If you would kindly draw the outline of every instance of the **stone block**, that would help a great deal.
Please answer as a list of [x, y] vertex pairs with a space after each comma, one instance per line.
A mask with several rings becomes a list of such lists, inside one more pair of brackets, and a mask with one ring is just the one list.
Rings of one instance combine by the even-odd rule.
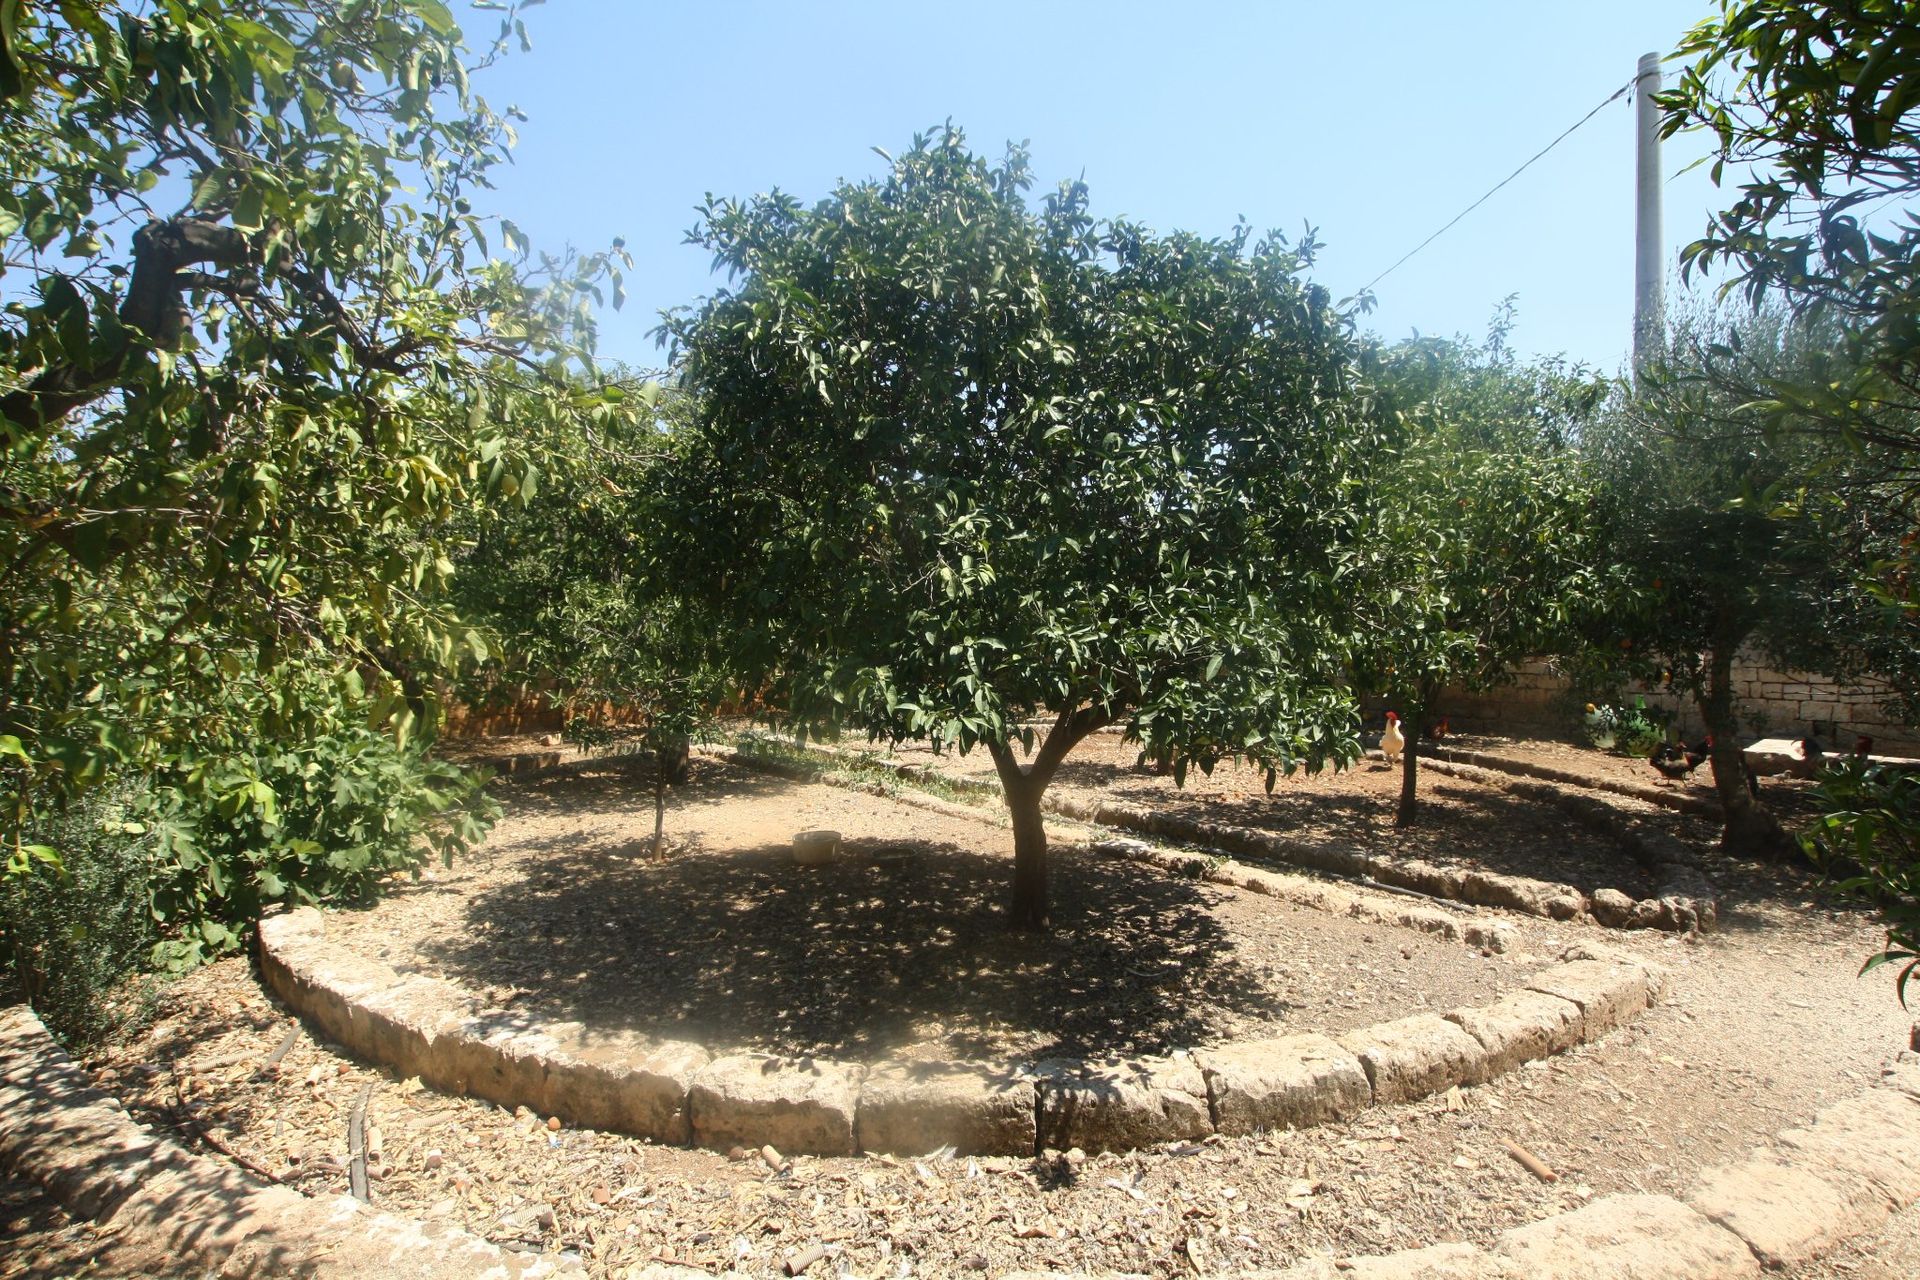
[[708, 1050], [694, 1043], [677, 1041], [652, 1041], [636, 1035], [624, 1034], [601, 1038], [570, 1037], [549, 1056], [545, 1112], [562, 1116], [575, 1125], [651, 1138], [657, 1141], [685, 1145], [692, 1140], [689, 1099], [693, 1078], [712, 1060]]
[[1873, 1088], [1821, 1111], [1811, 1127], [1786, 1130], [1778, 1136], [1781, 1160], [1830, 1180], [1876, 1186], [1895, 1209], [1902, 1209], [1920, 1199], [1920, 1105], [1898, 1090]]
[[1363, 1028], [1339, 1038], [1339, 1043], [1361, 1061], [1378, 1104], [1418, 1099], [1457, 1084], [1477, 1083], [1487, 1078], [1487, 1055], [1480, 1043], [1456, 1024], [1433, 1014], [1423, 1014]]
[[1222, 1134], [1245, 1134], [1257, 1129], [1299, 1128], [1350, 1118], [1372, 1102], [1372, 1088], [1359, 1060], [1334, 1040], [1314, 1033], [1235, 1043], [1201, 1051], [1198, 1056], [1206, 1080], [1214, 1118]]
[[855, 1150], [854, 1127], [863, 1068], [823, 1059], [788, 1059], [756, 1054], [737, 1054], [714, 1059], [692, 1076], [689, 1097], [692, 1138], [697, 1144], [722, 1152], [739, 1145], [750, 1149], [769, 1144], [785, 1154], [851, 1155]]
[[1034, 1071], [1038, 1081], [1038, 1144], [1044, 1148], [1123, 1151], [1162, 1142], [1203, 1137], [1213, 1131], [1205, 1078], [1191, 1056], [1089, 1062], [1057, 1060], [1040, 1064]]
[[1617, 889], [1603, 888], [1592, 893], [1590, 900], [1590, 910], [1595, 920], [1605, 927], [1618, 928], [1626, 925], [1633, 911], [1635, 899]]
[[1737, 1280], [1760, 1275], [1759, 1262], [1741, 1239], [1680, 1202], [1664, 1196], [1622, 1195], [1595, 1200], [1583, 1208], [1507, 1231], [1500, 1236], [1494, 1252], [1516, 1265], [1529, 1280]]
[[1585, 909], [1585, 898], [1573, 886], [1488, 872], [1468, 872], [1460, 878], [1460, 897], [1469, 902], [1502, 907], [1533, 915], [1558, 919], [1571, 919]]
[[1511, 994], [1488, 1006], [1455, 1009], [1444, 1016], [1461, 1027], [1480, 1044], [1485, 1053], [1486, 1077], [1490, 1079], [1513, 1069], [1523, 1063], [1562, 1052], [1580, 1043], [1581, 1013], [1577, 1006], [1564, 999], [1531, 990]]
[[1819, 1256], [1852, 1236], [1876, 1229], [1890, 1215], [1891, 1207], [1878, 1191], [1841, 1177], [1823, 1177], [1804, 1167], [1796, 1167], [1766, 1155], [1706, 1171], [1687, 1201], [1695, 1210], [1742, 1238], [1767, 1267], [1779, 1268]]
[[1030, 1155], [1034, 1151], [1037, 1129], [1034, 1081], [1023, 1072], [983, 1063], [931, 1062], [881, 1065], [872, 1069], [863, 1082], [856, 1124], [856, 1143], [861, 1151], [915, 1156], [950, 1144], [961, 1154]]
[[1528, 1280], [1513, 1264], [1465, 1243], [1449, 1243], [1384, 1255], [1345, 1257], [1339, 1259], [1313, 1258], [1283, 1270], [1240, 1273], [1240, 1280]]
[[1648, 970], [1628, 963], [1583, 959], [1564, 962], [1531, 977], [1525, 986], [1530, 990], [1554, 996], [1576, 1005], [1581, 1011], [1581, 1040], [1591, 1042], [1633, 1019], [1650, 1005]]

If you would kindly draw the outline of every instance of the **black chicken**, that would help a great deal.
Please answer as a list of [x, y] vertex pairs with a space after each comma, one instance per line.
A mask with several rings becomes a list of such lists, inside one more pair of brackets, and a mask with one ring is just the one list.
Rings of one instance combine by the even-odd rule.
[[1707, 738], [1691, 745], [1662, 744], [1654, 749], [1648, 757], [1648, 763], [1668, 781], [1686, 781], [1695, 770], [1709, 759], [1711, 739]]

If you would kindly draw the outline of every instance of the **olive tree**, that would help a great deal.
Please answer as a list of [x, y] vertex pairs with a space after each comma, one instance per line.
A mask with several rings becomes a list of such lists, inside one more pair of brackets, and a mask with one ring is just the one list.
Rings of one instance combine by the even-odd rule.
[[1778, 821], [1748, 789], [1742, 754], [1743, 721], [1731, 670], [1743, 651], [1759, 652], [1777, 666], [1848, 679], [1864, 674], [1873, 656], [1880, 611], [1856, 575], [1860, 546], [1892, 546], [1905, 528], [1842, 500], [1855, 456], [1814, 434], [1772, 431], [1766, 410], [1737, 394], [1739, 382], [1790, 382], [1831, 347], [1825, 332], [1777, 311], [1673, 311], [1667, 348], [1646, 361], [1590, 428], [1585, 445], [1605, 482], [1603, 550], [1619, 572], [1616, 588], [1592, 617], [1597, 652], [1612, 669], [1648, 676], [1664, 673], [1674, 691], [1692, 699], [1710, 737], [1713, 780], [1724, 811], [1723, 843], [1732, 850], [1771, 856], [1791, 847]]
[[1354, 392], [1348, 321], [1303, 274], [1315, 246], [1245, 229], [1215, 240], [1092, 218], [1084, 185], [1067, 184], [1030, 209], [1028, 160], [1020, 148], [989, 164], [951, 126], [921, 137], [877, 179], [844, 183], [811, 208], [785, 194], [708, 202], [693, 235], [730, 274], [730, 285], [665, 326], [700, 405], [672, 485], [679, 564], [714, 596], [748, 670], [766, 673], [801, 731], [839, 723], [991, 753], [1014, 828], [1011, 923], [1044, 928], [1049, 904], [1041, 797], [1067, 753], [1091, 731], [1118, 724], [1178, 777], [1233, 755], [1279, 770], [1356, 757], [1355, 717], [1342, 681], [1337, 567], [1356, 535], [1356, 495], [1377, 430]]

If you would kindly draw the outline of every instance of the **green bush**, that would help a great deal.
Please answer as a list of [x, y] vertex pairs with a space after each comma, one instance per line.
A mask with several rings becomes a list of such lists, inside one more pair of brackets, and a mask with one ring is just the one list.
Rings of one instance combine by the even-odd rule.
[[499, 804], [481, 789], [483, 779], [427, 755], [423, 743], [397, 744], [391, 735], [362, 725], [346, 725], [297, 743], [262, 744], [257, 751], [225, 754], [189, 787], [168, 776], [156, 779], [151, 816], [157, 842], [158, 869], [153, 886], [154, 915], [177, 931], [155, 953], [159, 966], [179, 971], [242, 944], [264, 907], [277, 903], [363, 902], [372, 899], [381, 880], [395, 871], [415, 873], [432, 857], [446, 862], [480, 841], [499, 812]]
[[1849, 758], [1830, 764], [1816, 790], [1821, 817], [1801, 838], [1802, 847], [1818, 865], [1839, 877], [1838, 889], [1877, 907], [1886, 928], [1886, 946], [1865, 961], [1862, 973], [1889, 963], [1902, 964], [1896, 989], [1904, 1006], [1908, 984], [1920, 966], [1920, 776]]
[[1588, 743], [1599, 750], [1609, 750], [1642, 758], [1667, 741], [1670, 716], [1646, 705], [1644, 698], [1637, 698], [1631, 707], [1587, 703], [1582, 725]]
[[63, 813], [43, 819], [32, 828], [35, 841], [60, 851], [60, 863], [36, 861], [22, 874], [0, 877], [0, 964], [4, 964], [8, 996], [29, 1001], [52, 1032], [72, 1048], [89, 1046], [150, 1013], [151, 984], [129, 981], [146, 966], [160, 935], [149, 904], [156, 842], [151, 832], [133, 816], [140, 798], [136, 788], [125, 784], [87, 794]]

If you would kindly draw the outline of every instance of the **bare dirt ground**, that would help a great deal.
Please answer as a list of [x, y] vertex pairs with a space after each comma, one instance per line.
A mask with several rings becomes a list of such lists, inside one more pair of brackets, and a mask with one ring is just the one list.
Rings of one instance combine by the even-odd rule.
[[[1262, 898], [1065, 846], [1053, 849], [1053, 931], [1041, 937], [1008, 933], [997, 914], [1010, 877], [1010, 833], [983, 822], [933, 813], [829, 785], [805, 785], [699, 758], [690, 784], [673, 792], [671, 858], [648, 858], [649, 799], [622, 768], [519, 785], [484, 857], [400, 891], [371, 911], [335, 913], [328, 926], [343, 946], [410, 971], [432, 973], [543, 1016], [702, 1042], [717, 1051], [748, 1049], [852, 1058], [962, 1058], [1159, 1052], [1229, 1039], [1313, 1029], [1337, 1032], [1413, 1012], [1487, 1002], [1520, 978], [1509, 959], [1465, 951], [1459, 944]], [[795, 867], [789, 848], [794, 832], [821, 826], [844, 834], [843, 858], [826, 868]]]
[[[623, 1276], [650, 1258], [672, 1257], [717, 1272], [776, 1275], [784, 1259], [817, 1243], [831, 1251], [809, 1274], [960, 1276], [1033, 1268], [1171, 1276], [1285, 1265], [1313, 1253], [1374, 1253], [1456, 1238], [1485, 1242], [1504, 1229], [1616, 1191], [1684, 1192], [1702, 1167], [1740, 1156], [1770, 1135], [1868, 1084], [1908, 1037], [1889, 973], [1855, 974], [1880, 935], [1862, 915], [1829, 905], [1801, 870], [1724, 866], [1722, 932], [1694, 942], [1658, 934], [1605, 934], [1672, 967], [1672, 999], [1606, 1040], [1459, 1094], [1370, 1111], [1355, 1123], [1081, 1159], [799, 1159], [782, 1175], [761, 1164], [562, 1127], [391, 1079], [303, 1036], [273, 1074], [257, 1070], [290, 1025], [241, 960], [214, 965], [168, 987], [162, 1018], [142, 1037], [113, 1047], [88, 1065], [142, 1117], [211, 1139], [313, 1194], [343, 1191], [347, 1114], [363, 1083], [376, 1086], [369, 1115], [381, 1135], [374, 1203], [399, 1212], [454, 1219], [485, 1236], [525, 1248], [576, 1252], [597, 1275]], [[548, 865], [588, 876], [587, 848], [611, 876], [634, 870], [630, 844], [651, 828], [644, 795], [608, 785], [601, 799], [565, 811], [517, 788], [486, 872], [484, 855], [460, 876], [522, 867], [524, 899], [550, 903], [566, 886], [531, 887]], [[1920, 1257], [1912, 1213], [1878, 1239], [1794, 1274], [1801, 1280], [1893, 1280], [1916, 1273], [1898, 1260]], [[783, 829], [834, 824], [859, 839], [950, 841], [964, 850], [974, 841], [917, 827], [925, 815], [902, 809], [883, 832], [857, 829], [817, 788], [795, 788], [776, 807]], [[86, 1248], [28, 1201], [4, 1209], [27, 1220], [21, 1257]], [[1400, 968], [1400, 931], [1379, 930], [1372, 952], [1298, 957], [1370, 981], [1359, 967]], [[1599, 930], [1527, 920], [1520, 967]], [[1540, 1184], [1504, 1154], [1502, 1139], [1527, 1147], [1563, 1175], [1558, 1184]], [[437, 884], [380, 910], [413, 911], [461, 897]], [[514, 854], [515, 823], [552, 825]], [[696, 806], [668, 815], [674, 831], [697, 830]], [[537, 954], [555, 944], [542, 933], [506, 943]], [[440, 943], [470, 946], [449, 914]], [[602, 958], [608, 947], [566, 954]]]

